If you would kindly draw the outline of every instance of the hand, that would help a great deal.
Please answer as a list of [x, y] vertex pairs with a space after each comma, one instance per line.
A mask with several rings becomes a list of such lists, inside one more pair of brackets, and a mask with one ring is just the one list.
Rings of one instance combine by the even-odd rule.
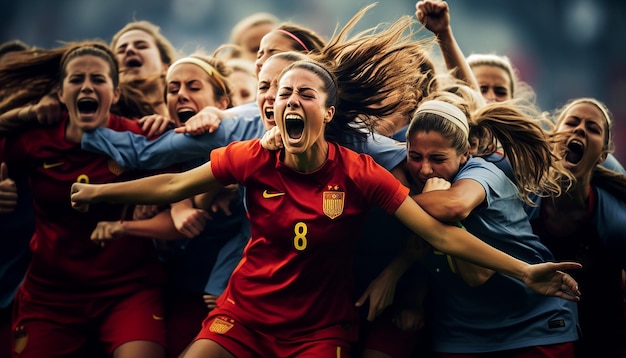
[[166, 117], [156, 114], [145, 116], [138, 121], [142, 126], [142, 129], [146, 137], [150, 138], [161, 134], [165, 132], [169, 127], [175, 124], [173, 121]]
[[14, 181], [8, 177], [8, 169], [6, 163], [2, 162], [0, 165], [0, 214], [7, 214], [12, 213], [17, 205], [17, 188]]
[[117, 238], [124, 235], [124, 227], [122, 223], [118, 221], [111, 221], [109, 222], [103, 221], [98, 223], [96, 227], [93, 231], [91, 235], [91, 240], [96, 244], [102, 247], [104, 247], [107, 242]]
[[424, 0], [422, 1], [418, 1], [415, 6], [416, 10], [415, 15], [419, 22], [435, 35], [448, 31], [450, 26], [450, 17], [448, 4], [444, 1], [432, 0]]
[[396, 280], [387, 279], [385, 275], [380, 275], [372, 281], [356, 303], [356, 307], [361, 307], [369, 297], [370, 303], [367, 318], [368, 321], [372, 321], [384, 311], [389, 306], [393, 303], [395, 294]]
[[210, 209], [211, 213], [223, 212], [227, 216], [233, 215], [230, 209], [230, 204], [237, 201], [241, 200], [240, 193], [238, 185], [234, 184], [235, 185], [229, 185], [220, 190], [218, 193], [216, 193], [211, 202]]
[[133, 220], [142, 220], [149, 219], [153, 217], [158, 214], [161, 210], [160, 206], [156, 205], [136, 205], [133, 212]]
[[451, 183], [445, 179], [438, 177], [432, 177], [434, 178], [429, 178], [426, 182], [422, 191], [422, 193], [424, 193], [436, 190], [447, 190], [451, 187]]
[[177, 203], [171, 205], [170, 215], [177, 230], [187, 238], [192, 238], [198, 235], [203, 231], [206, 224], [206, 221], [211, 219], [208, 213], [204, 210], [191, 207]]
[[191, 118], [181, 127], [175, 128], [175, 133], [189, 133], [193, 135], [200, 135], [207, 132], [210, 133], [214, 132], [219, 126], [222, 119], [226, 116], [223, 111], [215, 107], [207, 106]]
[[421, 329], [424, 325], [424, 313], [422, 309], [415, 307], [407, 307], [398, 310], [394, 315], [392, 322], [400, 329], [404, 331], [415, 330]]
[[263, 148], [273, 151], [273, 150], [277, 150], [283, 147], [282, 137], [278, 127], [274, 127], [265, 132], [261, 140], [261, 144]]
[[580, 293], [577, 282], [568, 274], [562, 270], [582, 269], [582, 265], [574, 262], [546, 262], [538, 264], [529, 265], [526, 273], [522, 280], [526, 285], [534, 291], [543, 295], [560, 297], [567, 300], [576, 302], [580, 300]]
[[208, 295], [203, 295], [203, 298], [205, 303], [209, 309], [210, 310], [211, 310], [218, 306], [217, 305], [216, 302], [219, 297], [219, 296], [212, 295], [206, 294]]
[[36, 119], [38, 123], [45, 125], [55, 124], [61, 120], [61, 104], [55, 92], [41, 98], [37, 104], [33, 105], [31, 109], [29, 109], [30, 112], [29, 116], [33, 115], [33, 119]]
[[71, 199], [71, 206], [76, 210], [80, 212], [87, 212], [89, 207], [89, 203], [93, 201], [93, 195], [94, 185], [75, 182], [77, 183], [72, 184], [70, 197]]

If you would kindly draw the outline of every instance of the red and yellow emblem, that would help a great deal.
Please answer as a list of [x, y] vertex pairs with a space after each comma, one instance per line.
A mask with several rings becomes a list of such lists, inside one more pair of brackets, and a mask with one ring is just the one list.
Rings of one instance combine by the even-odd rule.
[[[344, 208], [345, 192], [339, 191], [324, 191], [323, 194], [323, 213], [331, 219], [335, 219], [343, 213]], [[340, 188], [337, 186], [333, 186], [329, 185], [328, 188], [330, 190], [337, 190]]]
[[123, 167], [122, 167], [116, 162], [112, 159], [109, 159], [107, 163], [108, 165], [108, 169], [109, 169], [111, 173], [115, 174], [117, 176], [121, 175], [121, 174], [125, 171]]
[[230, 319], [225, 319], [220, 317], [216, 317], [211, 324], [209, 328], [210, 332], [216, 333], [219, 334], [223, 334], [229, 331], [234, 325], [234, 320]]

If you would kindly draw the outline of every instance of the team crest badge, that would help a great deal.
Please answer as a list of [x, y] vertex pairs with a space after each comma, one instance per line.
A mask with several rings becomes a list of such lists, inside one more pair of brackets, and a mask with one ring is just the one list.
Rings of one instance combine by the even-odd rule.
[[121, 175], [124, 171], [124, 168], [119, 165], [118, 163], [111, 159], [109, 159], [107, 163], [108, 164], [108, 168], [110, 171], [111, 172], [117, 176]]
[[[343, 213], [344, 208], [345, 192], [335, 191], [327, 191], [323, 193], [323, 213], [331, 219], [335, 219]], [[330, 189], [338, 190], [339, 189], [336, 185], [335, 187], [329, 186], [329, 190]]]
[[209, 331], [217, 334], [224, 334], [230, 330], [234, 325], [234, 320], [230, 319], [225, 319], [220, 317], [216, 317], [211, 324], [209, 328]]

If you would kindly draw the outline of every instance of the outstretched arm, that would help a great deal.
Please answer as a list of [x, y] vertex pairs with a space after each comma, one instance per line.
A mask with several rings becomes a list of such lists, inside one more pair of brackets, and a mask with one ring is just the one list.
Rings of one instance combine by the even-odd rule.
[[580, 293], [576, 281], [561, 270], [580, 269], [581, 265], [573, 262], [529, 264], [492, 247], [466, 231], [454, 226], [444, 224], [426, 213], [413, 199], [407, 197], [394, 214], [410, 229], [439, 250], [448, 254], [494, 270], [520, 280], [535, 292], [545, 295], [557, 296], [572, 301], [578, 301]]
[[175, 202], [209, 190], [213, 190], [217, 186], [221, 186], [214, 177], [211, 167], [211, 161], [185, 172], [156, 175], [126, 182], [103, 184], [93, 184], [73, 183], [71, 190], [71, 196], [72, 206], [77, 209], [84, 209], [85, 205], [90, 203], [105, 202], [140, 204], [162, 204]]
[[118, 132], [108, 128], [101, 127], [84, 133], [81, 142], [81, 148], [88, 151], [105, 154], [113, 159], [124, 168], [148, 170], [163, 168], [192, 159], [206, 159], [211, 150], [228, 144], [224, 131], [194, 137], [182, 134], [176, 134], [173, 130], [166, 132], [156, 140], [151, 140], [144, 136], [128, 131]]

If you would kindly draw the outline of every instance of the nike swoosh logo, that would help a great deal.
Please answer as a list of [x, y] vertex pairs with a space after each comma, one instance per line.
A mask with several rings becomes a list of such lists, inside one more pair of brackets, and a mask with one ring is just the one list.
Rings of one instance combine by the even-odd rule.
[[64, 164], [64, 162], [50, 163], [44, 162], [43, 167], [44, 169], [48, 169], [60, 166]]
[[284, 192], [274, 193], [270, 193], [266, 190], [264, 190], [262, 196], [267, 199], [273, 198], [285, 195], [285, 193]]

